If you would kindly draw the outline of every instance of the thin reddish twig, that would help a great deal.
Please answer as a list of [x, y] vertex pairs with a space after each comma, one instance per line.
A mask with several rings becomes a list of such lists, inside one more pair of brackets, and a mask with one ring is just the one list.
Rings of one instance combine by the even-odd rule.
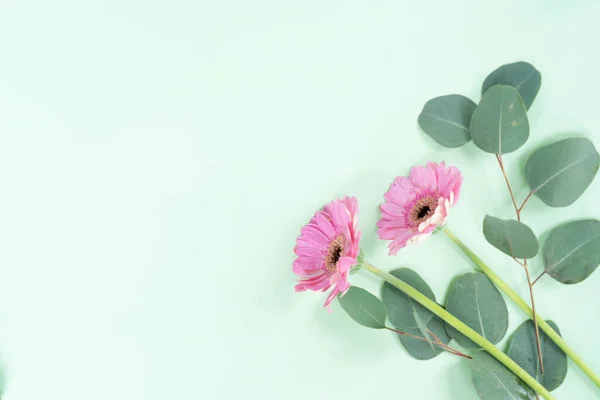
[[513, 205], [516, 212], [517, 218], [520, 222], [520, 208], [518, 208], [514, 195], [505, 170], [503, 162], [502, 157], [500, 154], [496, 154], [496, 157], [498, 161], [500, 168], [502, 172], [508, 188]]
[[518, 213], [520, 216], [520, 213], [524, 207], [527, 202], [531, 197], [534, 193], [534, 191], [531, 191], [525, 199], [521, 206], [518, 209]]
[[532, 282], [531, 286], [535, 285], [536, 282], [543, 276], [548, 272], [545, 270]]
[[445, 344], [428, 330], [429, 333], [435, 338], [436, 338], [437, 342], [435, 342], [425, 338], [407, 333], [390, 327], [384, 327], [388, 330], [396, 333], [400, 335], [413, 338], [433, 344], [437, 345], [441, 347], [448, 352], [455, 355], [468, 359], [472, 359], [472, 357], [461, 352]]

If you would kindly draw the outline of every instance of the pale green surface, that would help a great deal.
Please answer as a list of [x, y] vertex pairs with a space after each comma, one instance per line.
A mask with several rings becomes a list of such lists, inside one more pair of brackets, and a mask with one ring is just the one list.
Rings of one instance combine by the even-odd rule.
[[[587, 135], [600, 146], [600, 120], [596, 98], [600, 60], [593, 49], [600, 34], [600, 4], [593, 0], [374, 2], [325, 1], [290, 2], [104, 1], [6, 1], [0, 2], [0, 244], [0, 360], [7, 376], [6, 400], [50, 400], [275, 399], [397, 397], [401, 389], [408, 399], [477, 400], [465, 361], [445, 354], [427, 362], [408, 357], [392, 334], [358, 326], [334, 303], [331, 315], [321, 308], [326, 296], [312, 293], [294, 294], [292, 268], [294, 239], [317, 207], [335, 197], [351, 193], [359, 198], [366, 259], [383, 268], [413, 267], [443, 300], [451, 277], [473, 270], [442, 234], [389, 259], [385, 243], [375, 239], [376, 208], [394, 176], [406, 173], [411, 164], [445, 160], [460, 167], [466, 180], [457, 206], [451, 211], [450, 226], [524, 298], [528, 296], [522, 268], [488, 244], [480, 231], [484, 214], [514, 219], [514, 212], [494, 156], [479, 152], [471, 142], [456, 150], [442, 148], [417, 128], [417, 117], [428, 98], [458, 92], [478, 101], [482, 82], [498, 65], [519, 60], [530, 61], [543, 75], [542, 87], [529, 113], [530, 141], [517, 152], [503, 158], [520, 200], [528, 191], [520, 170], [532, 150], [575, 131]], [[566, 341], [600, 374], [600, 349], [597, 340], [600, 274], [596, 273], [576, 286], [564, 286], [545, 276], [535, 287], [539, 315], [557, 322]], [[534, 196], [523, 212], [523, 220], [542, 238], [556, 223], [573, 218], [600, 218], [595, 195], [600, 193], [598, 178], [570, 208], [550, 209]], [[600, 391], [572, 364], [564, 384], [553, 393], [559, 399], [600, 399]], [[380, 281], [364, 273], [352, 276], [352, 282], [377, 294]], [[511, 333], [526, 316], [508, 300]], [[534, 274], [542, 269], [540, 255], [530, 261]]]

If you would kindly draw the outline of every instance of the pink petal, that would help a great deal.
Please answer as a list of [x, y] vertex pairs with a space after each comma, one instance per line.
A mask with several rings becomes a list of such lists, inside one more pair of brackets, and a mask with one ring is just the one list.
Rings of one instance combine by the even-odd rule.
[[414, 236], [418, 233], [410, 229], [404, 229], [397, 233], [393, 238], [392, 242], [388, 245], [389, 251], [389, 255], [396, 255], [397, 251], [402, 248], [406, 246], [408, 241]]
[[336, 286], [337, 282], [341, 279], [341, 274], [337, 272], [330, 277], [329, 282], [331, 286]]
[[425, 233], [421, 233], [412, 237], [407, 243], [408, 244], [417, 244], [421, 243], [431, 235], [431, 232], [427, 232]]
[[357, 216], [358, 212], [358, 203], [356, 198], [354, 197], [343, 197], [342, 201], [346, 206], [352, 217], [353, 217]]
[[462, 175], [460, 178], [455, 181], [452, 189], [451, 190], [454, 196], [454, 199], [453, 204], [455, 204], [458, 200], [460, 196], [460, 193], [463, 180], [463, 179]]
[[338, 288], [341, 293], [342, 291], [342, 294], [345, 294], [348, 290], [350, 286], [350, 284], [348, 280], [347, 279], [343, 279], [343, 280], [338, 281]]
[[406, 220], [403, 218], [397, 218], [391, 219], [385, 218], [381, 218], [377, 223], [377, 227], [384, 228], [404, 228], [408, 229], [410, 227], [406, 224]]
[[350, 214], [345, 204], [340, 201], [333, 203], [331, 208], [332, 210], [333, 224], [336, 230], [344, 232], [348, 237], [350, 233], [349, 231], [350, 223]]
[[424, 235], [432, 233], [436, 228], [438, 226], [434, 224], [431, 224], [423, 230], [420, 234]]
[[324, 262], [324, 257], [322, 256], [316, 257], [304, 256], [300, 256], [293, 262], [307, 267], [313, 268], [322, 267]]
[[298, 256], [304, 256], [316, 258], [321, 258], [325, 256], [325, 252], [321, 250], [317, 249], [313, 247], [296, 247], [295, 252]]
[[444, 213], [438, 213], [436, 212], [430, 219], [432, 224], [436, 226], [441, 224], [444, 221], [445, 217]]
[[324, 248], [326, 248], [328, 243], [328, 239], [326, 235], [322, 231], [316, 227], [312, 225], [307, 225], [301, 229], [301, 236], [305, 236], [309, 238], [316, 243], [319, 243]]
[[361, 232], [360, 231], [356, 231], [350, 241], [350, 245], [347, 248], [347, 256], [355, 258], [358, 256], [360, 250], [359, 247], [360, 240], [361, 236]]
[[424, 190], [435, 190], [437, 183], [435, 172], [432, 168], [420, 166], [414, 166], [410, 172], [410, 179], [414, 186]]
[[296, 243], [296, 247], [307, 247], [319, 249], [323, 249], [327, 247], [323, 245], [322, 245], [314, 240], [308, 236], [305, 235], [298, 238], [297, 237]]
[[445, 164], [441, 164], [436, 170], [436, 172], [438, 183], [438, 191], [439, 195], [445, 198], [449, 199], [450, 195], [450, 192], [454, 192], [455, 202], [457, 199], [457, 194], [459, 194], [462, 181], [462, 176], [459, 170], [455, 167], [446, 167]]
[[330, 240], [334, 238], [336, 233], [334, 228], [331, 222], [328, 218], [326, 213], [322, 212], [318, 212], [315, 216], [317, 224], [319, 228]]
[[324, 307], [329, 308], [331, 303], [335, 298], [339, 292], [339, 291], [336, 286], [330, 293], [327, 298], [324, 304]]
[[325, 237], [325, 241], [327, 244], [331, 240], [328, 236], [323, 227], [319, 226], [316, 217], [314, 217], [311, 221], [306, 227], [308, 229], [309, 227], [312, 231], [317, 232], [323, 236]]
[[379, 228], [377, 232], [380, 239], [387, 240], [393, 240], [397, 237], [403, 234], [403, 232], [410, 232], [407, 228], [401, 227], [398, 227], [394, 228]]
[[384, 203], [380, 206], [382, 211], [394, 217], [400, 217], [404, 216], [404, 207], [401, 206], [393, 203]]
[[293, 268], [293, 272], [300, 278], [308, 278], [313, 277], [318, 274], [322, 273], [324, 271], [321, 269], [302, 269], [302, 267], [298, 267], [294, 266]]
[[399, 250], [405, 247], [406, 247], [406, 241], [392, 241], [388, 246], [389, 250], [388, 254], [391, 256], [395, 256]]
[[397, 177], [388, 191], [384, 196], [387, 201], [395, 203], [399, 205], [403, 205], [407, 202], [411, 201], [417, 195], [420, 190], [412, 184], [409, 178], [403, 177]]
[[351, 267], [357, 264], [357, 260], [354, 258], [345, 256], [340, 258], [337, 263], [337, 269], [340, 273], [344, 273], [348, 271]]
[[323, 274], [306, 280], [302, 280], [298, 282], [298, 283], [295, 287], [296, 291], [302, 291], [309, 290], [316, 291], [326, 289], [330, 287], [329, 278], [327, 274]]

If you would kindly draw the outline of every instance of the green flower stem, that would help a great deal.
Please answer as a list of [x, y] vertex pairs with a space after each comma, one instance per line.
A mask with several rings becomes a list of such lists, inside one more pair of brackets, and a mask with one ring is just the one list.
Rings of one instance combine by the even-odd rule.
[[[533, 319], [533, 312], [531, 307], [513, 290], [488, 266], [446, 227], [442, 230], [447, 237], [455, 243], [476, 265], [482, 272], [486, 274], [496, 287], [502, 291], [520, 308], [526, 313], [528, 317]], [[574, 363], [578, 365], [591, 380], [600, 388], [600, 379], [581, 358], [547, 322], [536, 313], [536, 317], [538, 325], [556, 344], [560, 348], [569, 356]]]
[[546, 400], [556, 400], [548, 390], [546, 389], [514, 361], [485, 338], [433, 301], [405, 282], [387, 272], [381, 270], [370, 264], [365, 261], [363, 268], [373, 273], [400, 290], [412, 298], [481, 347], [494, 357]]

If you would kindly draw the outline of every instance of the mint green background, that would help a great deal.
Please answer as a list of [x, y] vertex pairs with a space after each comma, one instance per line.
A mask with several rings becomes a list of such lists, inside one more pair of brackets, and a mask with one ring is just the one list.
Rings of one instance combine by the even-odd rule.
[[[520, 200], [528, 193], [520, 172], [529, 151], [569, 132], [585, 133], [600, 147], [598, 54], [600, 4], [594, 0], [422, 1], [279, 1], [3, 0], [0, 7], [0, 359], [5, 376], [5, 400], [320, 399], [398, 398], [476, 400], [464, 360], [447, 355], [422, 363], [408, 357], [391, 334], [357, 327], [335, 303], [331, 315], [321, 308], [325, 295], [293, 292], [292, 251], [300, 227], [327, 201], [346, 194], [360, 198], [362, 243], [369, 260], [385, 269], [403, 265], [414, 267], [442, 300], [451, 278], [472, 268], [441, 236], [388, 258], [384, 243], [376, 239], [377, 208], [393, 177], [429, 160], [446, 161], [462, 168], [465, 178], [461, 200], [451, 213], [450, 226], [525, 297], [527, 293], [521, 268], [485, 242], [480, 230], [484, 214], [512, 218], [511, 206], [494, 157], [476, 150], [472, 143], [458, 150], [442, 149], [418, 130], [416, 119], [425, 100], [442, 94], [462, 93], [478, 101], [480, 85], [488, 73], [503, 63], [527, 59], [543, 73], [543, 87], [530, 112], [531, 138], [522, 151], [506, 156], [506, 164]], [[569, 343], [600, 373], [599, 327], [600, 272], [578, 286], [563, 286], [545, 277], [536, 288], [540, 312], [558, 323]], [[524, 219], [539, 235], [569, 217], [599, 217], [600, 180], [596, 179], [583, 197], [568, 209], [549, 209], [535, 198], [525, 210]], [[565, 384], [555, 392], [559, 399], [600, 399], [600, 392], [575, 368], [570, 368]], [[377, 293], [380, 281], [360, 273], [351, 281]], [[509, 303], [511, 333], [525, 317]], [[535, 272], [541, 268], [539, 257], [531, 263]]]

